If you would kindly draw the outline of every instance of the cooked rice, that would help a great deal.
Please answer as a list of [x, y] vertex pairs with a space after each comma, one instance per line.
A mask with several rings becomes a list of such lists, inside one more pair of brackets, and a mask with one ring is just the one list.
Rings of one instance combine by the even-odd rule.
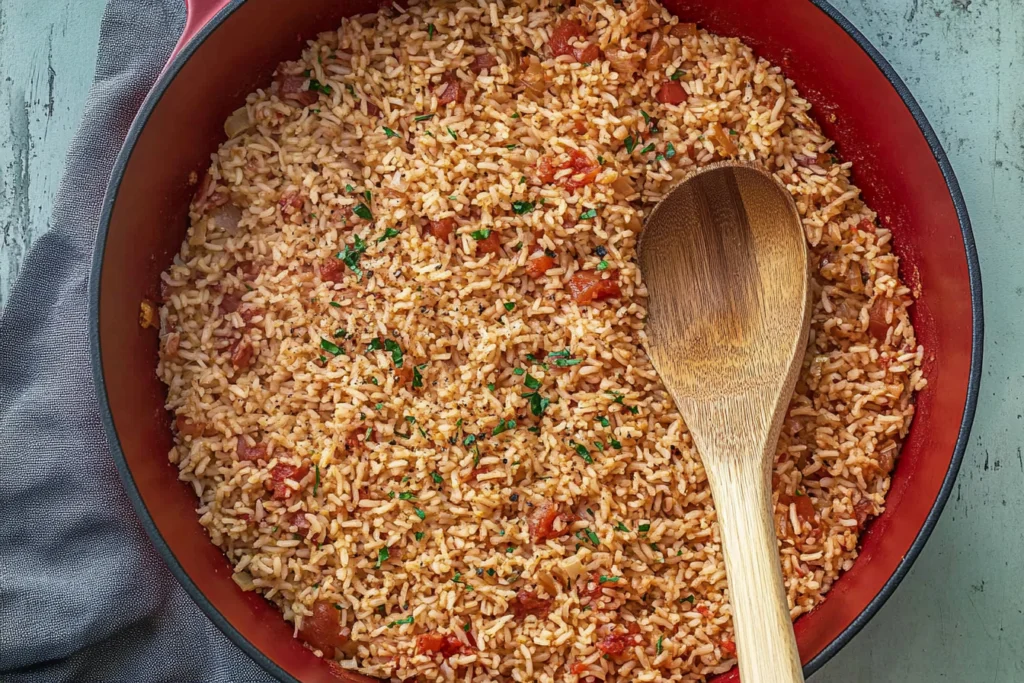
[[[692, 168], [735, 154], [764, 164], [790, 189], [798, 205], [815, 264], [813, 321], [804, 368], [779, 442], [774, 478], [780, 553], [793, 618], [811, 610], [855, 558], [863, 521], [882, 511], [896, 452], [911, 423], [922, 358], [907, 311], [913, 295], [899, 278], [889, 232], [864, 203], [792, 83], [738, 40], [709, 34], [665, 38], [672, 16], [647, 0], [584, 0], [571, 9], [543, 0], [515, 3], [451, 0], [355, 17], [309, 44], [300, 61], [283, 63], [275, 86], [253, 93], [225, 126], [230, 138], [218, 149], [193, 205], [188, 239], [163, 278], [160, 375], [179, 428], [170, 458], [198, 494], [200, 520], [234, 566], [236, 582], [276, 603], [298, 632], [318, 601], [335, 605], [352, 640], [336, 653], [342, 667], [393, 680], [532, 681], [697, 681], [735, 664], [727, 589], [712, 498], [690, 436], [643, 349], [646, 295], [635, 260], [639, 226], [645, 212]], [[566, 15], [582, 20], [600, 48], [642, 51], [655, 31], [671, 48], [671, 61], [633, 77], [618, 73], [603, 56], [586, 65], [549, 55], [551, 28]], [[596, 182], [572, 191], [536, 180], [537, 161], [575, 149], [604, 164]], [[577, 270], [617, 270], [622, 296], [584, 305], [574, 303], [566, 284]], [[539, 543], [531, 540], [530, 521], [547, 501], [578, 517], [566, 535]], [[540, 97], [523, 90], [517, 53], [540, 54], [548, 88]], [[368, 245], [364, 256], [335, 283], [323, 267], [358, 236]], [[451, 634], [469, 647], [451, 657], [417, 652], [417, 637], [427, 633]], [[320, 97], [307, 108], [282, 95], [282, 76], [307, 73]], [[511, 603], [522, 588], [554, 601], [549, 616], [514, 618]], [[597, 643], [632, 623], [640, 636], [621, 656], [606, 658]], [[309, 467], [283, 499], [267, 489], [276, 466]], [[524, 274], [535, 239], [558, 263], [539, 280]], [[445, 72], [454, 72], [468, 92], [463, 105], [437, 103]], [[658, 86], [675, 74], [689, 98], [679, 107], [657, 103]], [[426, 235], [423, 220], [457, 220], [450, 245]], [[501, 255], [482, 254], [471, 232], [490, 229], [500, 237]], [[533, 412], [524, 369], [550, 402], [540, 419]], [[499, 65], [477, 76], [468, 66], [484, 50], [496, 56]], [[375, 340], [398, 342], [406, 375], [398, 379], [394, 347], [368, 350]], [[245, 452], [261, 442], [268, 449], [262, 462], [239, 459], [239, 436]], [[350, 213], [362, 201], [373, 220]], [[236, 354], [252, 345], [251, 366]]]

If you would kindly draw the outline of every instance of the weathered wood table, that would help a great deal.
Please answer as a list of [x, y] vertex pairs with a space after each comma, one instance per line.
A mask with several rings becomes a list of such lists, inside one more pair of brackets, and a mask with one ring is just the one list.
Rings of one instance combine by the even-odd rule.
[[[832, 0], [895, 66], [924, 108], [950, 156], [968, 202], [981, 257], [987, 310], [984, 384], [973, 435], [956, 490], [928, 546], [902, 585], [873, 621], [813, 679], [814, 683], [957, 681], [995, 683], [1024, 683], [1024, 455], [1024, 229], [1024, 3], [1019, 0]], [[29, 244], [46, 229], [67, 146], [79, 122], [93, 72], [103, 0], [0, 0], [0, 257], [0, 304], [6, 297]]]

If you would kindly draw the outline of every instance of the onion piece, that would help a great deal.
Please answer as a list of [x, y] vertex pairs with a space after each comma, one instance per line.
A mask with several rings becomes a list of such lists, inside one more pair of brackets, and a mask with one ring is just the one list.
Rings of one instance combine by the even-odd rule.
[[233, 138], [249, 129], [251, 125], [247, 108], [241, 107], [233, 112], [224, 123], [224, 129], [228, 139]]

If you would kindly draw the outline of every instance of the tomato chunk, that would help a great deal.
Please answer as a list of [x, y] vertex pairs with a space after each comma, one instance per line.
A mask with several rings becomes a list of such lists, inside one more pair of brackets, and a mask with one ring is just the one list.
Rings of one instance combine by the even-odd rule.
[[198, 437], [203, 435], [205, 431], [205, 424], [190, 419], [183, 415], [178, 415], [175, 419], [175, 426], [180, 436]]
[[501, 252], [501, 243], [499, 234], [495, 231], [492, 230], [486, 238], [476, 241], [477, 251], [480, 255], [489, 254], [499, 255]]
[[557, 265], [557, 261], [543, 252], [538, 255], [532, 256], [526, 263], [526, 269], [527, 275], [534, 279], [538, 279], [546, 274], [546, 272]]
[[805, 495], [801, 495], [791, 496], [784, 493], [780, 493], [778, 502], [787, 508], [786, 514], [788, 519], [788, 511], [791, 504], [795, 505], [797, 519], [802, 523], [807, 522], [814, 524], [817, 512], [809, 496]]
[[869, 320], [868, 331], [871, 336], [880, 342], [884, 342], [887, 338], [888, 332], [890, 326], [886, 319], [889, 306], [889, 302], [885, 297], [877, 296], [869, 311]]
[[[570, 533], [570, 524], [576, 520], [576, 515], [560, 513], [556, 504], [549, 501], [539, 505], [529, 523], [531, 537], [535, 543], [539, 543], [551, 539], [560, 537]], [[556, 531], [555, 526], [556, 521], [561, 521], [561, 528]]]
[[450, 236], [456, 227], [456, 223], [455, 219], [451, 217], [447, 217], [437, 221], [429, 220], [426, 230], [429, 235], [442, 242], [447, 242]]
[[572, 173], [558, 177], [557, 184], [571, 191], [585, 186], [594, 182], [601, 170], [599, 164], [584, 153], [578, 150], [571, 150], [567, 155], [554, 159], [547, 157], [543, 157], [539, 160], [537, 168], [537, 177], [541, 182], [549, 184], [555, 181], [556, 176], [562, 170], [571, 169]]
[[721, 640], [721, 646], [722, 650], [730, 654], [735, 655], [737, 650], [734, 642], [730, 640]]
[[545, 618], [549, 614], [554, 599], [547, 599], [539, 598], [535, 591], [527, 589], [520, 589], [517, 593], [512, 602], [513, 611], [515, 615], [516, 619], [522, 620], [529, 615], [534, 615], [541, 619]]
[[353, 451], [358, 448], [365, 442], [365, 438], [360, 440], [360, 437], [365, 437], [369, 428], [363, 426], [355, 429], [347, 435], [345, 442], [347, 448]]
[[234, 345], [231, 355], [231, 362], [233, 367], [240, 370], [248, 368], [251, 365], [254, 353], [254, 348], [250, 341], [243, 337]]
[[438, 103], [442, 106], [453, 103], [461, 103], [465, 97], [465, 90], [455, 74], [451, 72], [446, 72], [443, 78], [441, 86], [438, 91]]
[[305, 76], [299, 75], [287, 75], [279, 74], [275, 79], [281, 99], [293, 101], [301, 106], [308, 106], [318, 101], [319, 97], [317, 92], [306, 88], [309, 79]]
[[589, 304], [593, 302], [621, 296], [621, 291], [618, 281], [618, 272], [609, 270], [609, 279], [602, 279], [599, 271], [579, 271], [570, 278], [568, 285], [573, 300], [582, 305]]
[[334, 658], [336, 648], [344, 646], [349, 640], [350, 630], [342, 627], [340, 620], [340, 611], [332, 604], [325, 601], [316, 601], [312, 609], [312, 615], [304, 617], [302, 627], [299, 632], [299, 637], [313, 648], [320, 650], [324, 653], [325, 657]]
[[664, 81], [659, 88], [656, 94], [657, 101], [663, 104], [677, 105], [683, 103], [686, 99], [686, 92], [678, 81]]
[[412, 365], [406, 365], [401, 368], [396, 369], [395, 376], [396, 383], [400, 388], [410, 384], [412, 382], [414, 375], [414, 371]]
[[418, 635], [416, 643], [416, 654], [427, 654], [440, 653], [446, 660], [452, 656], [472, 650], [472, 647], [464, 643], [455, 634], [442, 634], [434, 632]]
[[321, 279], [326, 282], [338, 282], [342, 281], [346, 267], [343, 261], [332, 257], [320, 263], [319, 267]]
[[494, 67], [498, 65], [498, 61], [494, 55], [488, 52], [475, 55], [469, 69], [478, 75], [483, 71]]
[[552, 32], [548, 45], [551, 50], [554, 57], [573, 54], [573, 42], [586, 37], [587, 33], [581, 22], [577, 20], [563, 20], [556, 25]]
[[618, 628], [612, 633], [606, 636], [598, 643], [597, 647], [605, 654], [611, 656], [616, 656], [621, 655], [629, 648], [640, 644], [639, 628], [635, 622], [631, 622], [628, 627], [624, 630]]
[[250, 462], [254, 462], [267, 457], [267, 447], [265, 443], [258, 442], [250, 446], [247, 439], [243, 436], [238, 436], [236, 444], [236, 452], [239, 460]]
[[281, 463], [275, 466], [271, 472], [271, 478], [266, 484], [267, 488], [273, 490], [273, 498], [279, 500], [284, 500], [290, 498], [293, 493], [293, 489], [286, 484], [284, 480], [290, 480], [298, 482], [308, 473], [309, 469], [308, 465], [302, 465], [298, 467]]

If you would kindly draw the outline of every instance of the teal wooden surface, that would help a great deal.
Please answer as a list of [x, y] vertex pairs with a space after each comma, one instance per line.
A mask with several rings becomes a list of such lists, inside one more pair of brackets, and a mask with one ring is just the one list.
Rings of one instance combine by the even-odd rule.
[[[841, 653], [812, 678], [813, 683], [959, 681], [993, 683], [1024, 683], [1024, 524], [1024, 354], [1020, 353], [1024, 336], [1024, 224], [1024, 4], [1018, 0], [832, 0], [835, 5], [879, 48], [903, 77], [923, 107], [950, 156], [968, 202], [982, 263], [987, 314], [984, 382], [973, 434], [955, 492], [929, 543], [905, 581], [872, 622]], [[78, 125], [92, 73], [104, 0], [0, 0], [0, 304], [5, 299], [28, 245], [45, 230], [70, 137]]]

